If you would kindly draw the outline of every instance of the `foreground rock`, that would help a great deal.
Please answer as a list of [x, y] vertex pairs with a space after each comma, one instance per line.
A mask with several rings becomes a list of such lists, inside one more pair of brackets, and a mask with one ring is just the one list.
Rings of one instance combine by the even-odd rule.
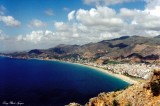
[[[96, 97], [90, 99], [88, 103], [85, 104], [85, 106], [160, 106], [160, 70], [158, 70], [153, 72], [153, 75], [148, 81], [137, 84], [130, 86], [127, 88], [123, 90], [115, 92], [103, 93], [100, 94]], [[74, 103], [76, 104], [68, 105], [69, 106], [79, 106], [81, 105]]]
[[83, 106], [77, 103], [71, 103], [68, 105], [65, 106]]

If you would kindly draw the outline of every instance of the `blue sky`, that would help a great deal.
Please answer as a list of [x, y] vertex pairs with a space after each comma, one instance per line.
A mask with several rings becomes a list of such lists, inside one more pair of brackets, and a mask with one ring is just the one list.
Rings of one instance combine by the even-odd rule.
[[[108, 0], [0, 0], [0, 38], [1, 42], [0, 51], [7, 51], [12, 49], [15, 50], [25, 50], [36, 48], [47, 48], [55, 46], [61, 43], [68, 44], [83, 44], [91, 42], [94, 42], [106, 39], [109, 39], [126, 35], [132, 36], [133, 35], [151, 36], [155, 36], [160, 33], [158, 29], [160, 26], [158, 11], [160, 10], [160, 2], [156, 0], [118, 0], [114, 1]], [[10, 45], [11, 42], [14, 45]], [[157, 22], [154, 21], [157, 20]]]
[[[7, 35], [11, 36], [15, 36], [19, 34], [26, 34], [31, 31], [34, 30], [27, 27], [28, 23], [33, 19], [38, 19], [46, 22], [51, 25], [44, 29], [54, 30], [53, 23], [53, 22], [57, 21], [61, 21], [66, 22], [67, 20], [67, 15], [70, 11], [75, 10], [77, 10], [81, 8], [84, 9], [88, 9], [93, 8], [96, 6], [94, 5], [88, 5], [84, 4], [83, 0], [1, 0], [0, 3], [0, 4], [6, 8], [6, 14], [9, 15], [14, 16], [14, 18], [18, 20], [22, 23], [21, 27], [17, 28], [6, 27], [4, 24], [0, 23], [0, 25], [1, 29], [5, 31]], [[117, 11], [119, 11], [120, 8], [140, 9], [144, 9], [144, 6], [145, 2], [143, 1], [138, 1], [136, 2], [126, 3], [114, 5], [109, 6]], [[52, 10], [53, 11], [53, 15], [51, 16], [49, 16], [44, 12], [48, 10]]]
[[[55, 21], [67, 21], [67, 15], [70, 10], [74, 9], [85, 8], [87, 9], [88, 7], [84, 5], [83, 4], [80, 0], [1, 0], [0, 3], [2, 5], [7, 9], [6, 14], [13, 16], [22, 23], [22, 27], [20, 28], [10, 28], [6, 27], [2, 24], [0, 24], [2, 26], [0, 26], [4, 31], [6, 28], [6, 33], [12, 36], [12, 35], [16, 35], [22, 33], [28, 33], [26, 32], [33, 30], [27, 28], [27, 24], [33, 19], [38, 19], [49, 23], [53, 23]], [[49, 16], [44, 12], [50, 9], [52, 10], [54, 15], [53, 16]], [[53, 25], [49, 26], [49, 29], [53, 29], [55, 28], [51, 27]], [[65, 8], [69, 10], [67, 10], [63, 9]]]

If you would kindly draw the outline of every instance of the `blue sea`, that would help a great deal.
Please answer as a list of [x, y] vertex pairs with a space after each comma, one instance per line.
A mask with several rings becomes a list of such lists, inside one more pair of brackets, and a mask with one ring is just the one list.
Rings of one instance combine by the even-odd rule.
[[4, 57], [0, 57], [0, 106], [4, 104], [4, 102], [8, 103], [12, 101], [12, 102], [16, 103], [21, 102], [25, 106], [63, 106], [70, 103], [71, 102], [77, 102], [83, 104], [85, 104], [91, 98], [96, 96], [101, 92], [106, 92], [113, 91], [118, 89], [122, 89], [128, 86], [129, 84], [119, 79], [105, 74], [101, 72], [91, 68], [84, 66], [69, 63], [53, 61], [45, 61], [30, 59], [32, 60], [14, 59]]

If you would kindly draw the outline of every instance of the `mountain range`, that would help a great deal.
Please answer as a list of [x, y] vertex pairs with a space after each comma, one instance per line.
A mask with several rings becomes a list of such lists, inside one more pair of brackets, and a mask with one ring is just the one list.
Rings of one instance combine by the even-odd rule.
[[60, 59], [68, 59], [72, 58], [76, 59], [80, 58], [87, 59], [91, 59], [95, 60], [99, 59], [106, 60], [108, 59], [120, 61], [125, 61], [130, 60], [138, 62], [159, 62], [160, 58], [160, 35], [159, 35], [155, 37], [144, 37], [138, 36], [134, 35], [136, 36], [121, 36], [123, 37], [108, 40], [104, 40], [99, 42], [94, 43], [90, 43], [82, 45], [69, 45], [61, 44], [55, 47], [47, 49], [34, 49], [27, 52], [17, 52], [6, 54], [13, 57], [34, 58], [46, 58], [53, 59], [51, 58]]

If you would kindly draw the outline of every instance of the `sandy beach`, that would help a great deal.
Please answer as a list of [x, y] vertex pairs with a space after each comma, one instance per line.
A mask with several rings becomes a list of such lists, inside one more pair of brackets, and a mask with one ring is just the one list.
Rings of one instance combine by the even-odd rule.
[[[57, 61], [66, 63], [79, 65], [88, 67], [96, 70], [99, 71], [103, 72], [105, 74], [118, 78], [130, 84], [135, 84], [139, 82], [135, 80], [128, 77], [124, 75], [116, 74], [104, 69], [92, 66], [84, 64], [78, 63], [74, 63], [66, 61], [54, 60], [46, 60], [49, 61]], [[40, 58], [40, 60], [41, 60], [41, 59]]]
[[139, 82], [137, 81], [132, 79], [126, 76], [118, 74], [113, 73], [107, 70], [100, 68], [88, 65], [77, 63], [72, 63], [75, 64], [80, 65], [92, 68], [98, 71], [100, 71], [104, 73], [105, 74], [110, 75], [114, 77], [118, 78], [130, 84], [135, 84]]
[[126, 76], [118, 74], [113, 73], [107, 70], [100, 68], [88, 65], [79, 63], [74, 63], [66, 61], [62, 61], [58, 60], [54, 59], [56, 60], [44, 60], [35, 58], [37, 59], [35, 60], [49, 61], [57, 61], [66, 63], [79, 65], [88, 67], [96, 70], [99, 71], [103, 72], [105, 74], [118, 78], [130, 84], [135, 84], [139, 82], [137, 81], [132, 79]]

